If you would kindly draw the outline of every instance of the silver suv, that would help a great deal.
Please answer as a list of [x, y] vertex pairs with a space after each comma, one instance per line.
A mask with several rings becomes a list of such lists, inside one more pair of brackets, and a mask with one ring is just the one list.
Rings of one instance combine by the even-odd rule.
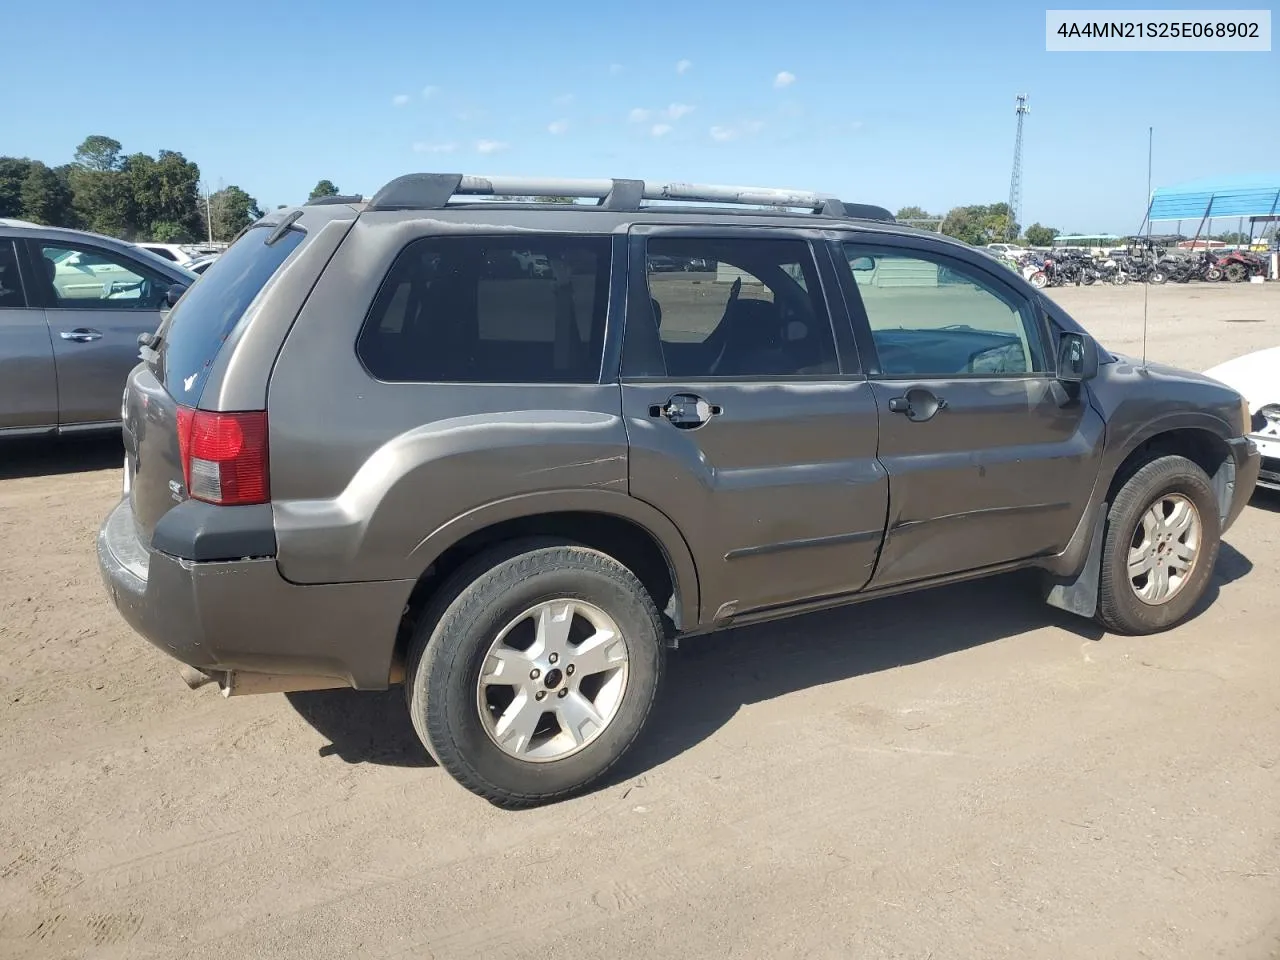
[[[146, 638], [184, 663], [191, 684], [214, 680], [228, 693], [344, 686], [376, 691], [403, 681], [412, 722], [432, 756], [465, 787], [505, 807], [532, 804], [582, 791], [620, 759], [640, 733], [658, 693], [666, 648], [685, 636], [1028, 566], [1042, 570], [1046, 601], [1119, 631], [1150, 634], [1182, 621], [1204, 594], [1224, 532], [1249, 500], [1260, 466], [1242, 396], [1206, 376], [1108, 353], [1054, 302], [979, 251], [896, 223], [885, 210], [792, 191], [627, 181], [546, 181], [421, 174], [394, 179], [369, 201], [341, 197], [272, 213], [246, 231], [181, 300], [143, 350], [125, 393], [123, 498], [102, 526], [97, 549], [105, 583], [121, 614]], [[494, 202], [483, 195], [571, 195], [595, 203]]]

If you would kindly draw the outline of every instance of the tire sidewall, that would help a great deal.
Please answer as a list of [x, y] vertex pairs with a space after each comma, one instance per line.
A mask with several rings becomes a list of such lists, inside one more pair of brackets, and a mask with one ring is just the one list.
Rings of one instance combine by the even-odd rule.
[[[1213, 574], [1220, 546], [1220, 521], [1216, 496], [1202, 472], [1186, 461], [1193, 469], [1174, 472], [1162, 465], [1168, 461], [1156, 460], [1141, 470], [1128, 482], [1138, 484], [1142, 494], [1133, 500], [1123, 516], [1113, 516], [1110, 522], [1114, 525], [1107, 542], [1108, 552], [1102, 561], [1110, 566], [1110, 581], [1115, 586], [1113, 601], [1118, 612], [1134, 632], [1157, 632], [1170, 628], [1185, 618], [1201, 599]], [[1147, 604], [1137, 597], [1128, 575], [1128, 551], [1143, 515], [1157, 499], [1174, 493], [1185, 495], [1196, 507], [1201, 524], [1199, 553], [1191, 577], [1170, 601], [1156, 605]]]
[[[663, 651], [658, 621], [638, 581], [628, 585], [629, 571], [618, 567], [623, 576], [612, 576], [583, 564], [564, 565], [561, 557], [554, 566], [513, 581], [502, 576], [503, 563], [477, 579], [474, 590], [466, 590], [445, 612], [429, 640], [428, 651], [410, 682], [425, 685], [426, 698], [415, 698], [424, 712], [422, 728], [430, 732], [429, 750], [446, 764], [450, 755], [459, 758], [479, 780], [509, 794], [540, 798], [570, 792], [593, 781], [617, 761], [637, 737], [652, 705], [662, 673]], [[583, 600], [598, 606], [614, 619], [626, 640], [629, 658], [627, 687], [613, 720], [591, 744], [565, 759], [546, 762], [519, 761], [502, 751], [485, 731], [477, 707], [477, 690], [480, 673], [494, 638], [515, 616], [539, 603], [559, 598]]]

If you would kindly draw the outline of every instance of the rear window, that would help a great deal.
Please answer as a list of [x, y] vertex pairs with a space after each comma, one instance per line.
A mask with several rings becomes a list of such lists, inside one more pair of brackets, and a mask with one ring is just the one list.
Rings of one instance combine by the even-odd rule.
[[303, 240], [304, 232], [292, 228], [269, 247], [264, 242], [274, 228], [270, 226], [252, 228], [226, 251], [191, 287], [166, 319], [160, 350], [164, 383], [170, 394], [178, 401], [194, 405], [198, 400], [208, 372], [225, 340], [230, 336], [249, 305], [288, 256]]
[[603, 349], [611, 251], [609, 238], [522, 234], [514, 237], [469, 237], [425, 238], [409, 244], [398, 256], [377, 295], [358, 340], [357, 352], [371, 375], [385, 381], [525, 383], [590, 383], [598, 379]]

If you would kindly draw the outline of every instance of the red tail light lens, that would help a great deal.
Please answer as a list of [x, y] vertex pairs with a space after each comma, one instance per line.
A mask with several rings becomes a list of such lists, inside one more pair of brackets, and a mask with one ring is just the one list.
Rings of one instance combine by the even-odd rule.
[[223, 413], [179, 407], [177, 413], [178, 438], [186, 488], [191, 498], [221, 505], [242, 505], [264, 503], [269, 501], [266, 412], [262, 411]]

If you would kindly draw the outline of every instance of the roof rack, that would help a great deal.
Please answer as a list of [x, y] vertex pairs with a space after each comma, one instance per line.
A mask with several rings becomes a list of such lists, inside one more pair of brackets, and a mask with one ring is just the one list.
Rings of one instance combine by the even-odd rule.
[[637, 211], [642, 209], [643, 202], [655, 200], [701, 202], [805, 209], [823, 216], [893, 221], [893, 216], [887, 209], [873, 205], [843, 202], [831, 195], [784, 189], [622, 179], [574, 179], [476, 176], [457, 174], [419, 173], [400, 176], [387, 183], [369, 201], [366, 210], [371, 211], [444, 209], [456, 196], [498, 196], [567, 197], [597, 200], [596, 206], [610, 210]]
[[304, 205], [324, 205], [341, 204], [360, 203], [364, 201], [364, 197], [358, 193], [354, 195], [330, 195], [317, 197], [306, 201]]

